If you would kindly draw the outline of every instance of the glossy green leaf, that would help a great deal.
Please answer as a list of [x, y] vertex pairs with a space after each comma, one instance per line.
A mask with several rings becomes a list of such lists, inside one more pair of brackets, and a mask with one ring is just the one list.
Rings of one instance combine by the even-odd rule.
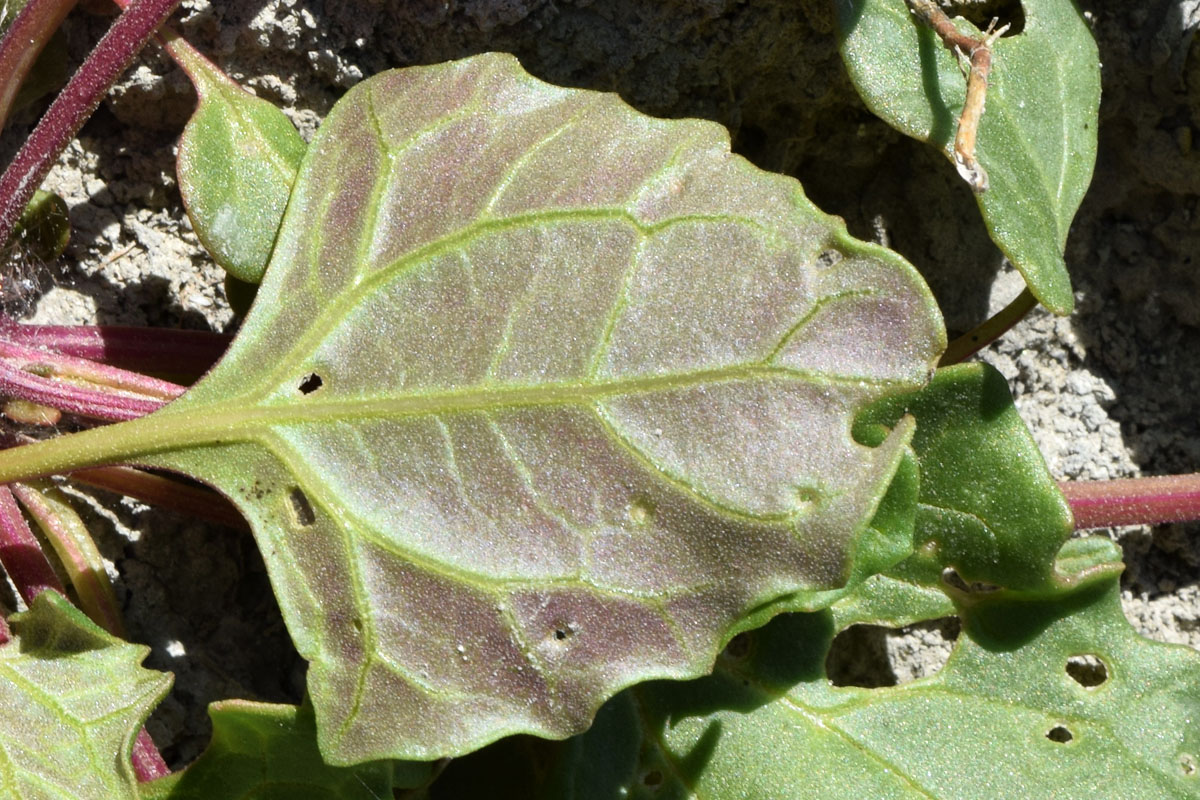
[[[985, 110], [978, 132], [977, 156], [990, 176], [991, 189], [977, 198], [991, 237], [1023, 276], [1037, 299], [1054, 313], [1069, 314], [1075, 303], [1062, 254], [1071, 221], [1090, 182], [1095, 160], [1100, 77], [1097, 47], [1075, 4], [1066, 0], [1022, 0], [1025, 18], [1024, 31], [996, 41]], [[843, 60], [855, 86], [870, 110], [901, 132], [927, 142], [951, 157], [957, 120], [965, 98], [965, 80], [957, 60], [932, 31], [916, 22], [904, 0], [835, 0]], [[963, 31], [978, 34], [966, 21], [958, 21]]]
[[1054, 557], [1073, 528], [1072, 515], [1037, 446], [1015, 407], [1005, 378], [989, 365], [971, 363], [938, 370], [930, 384], [919, 393], [882, 401], [856, 420], [855, 434], [868, 445], [882, 440], [887, 431], [907, 414], [918, 421], [913, 446], [920, 464], [921, 482], [914, 561], [928, 560], [939, 575], [942, 567], [953, 567], [963, 580], [1026, 589], [1046, 585], [1055, 579]]
[[213, 724], [212, 740], [203, 754], [186, 769], [139, 787], [142, 800], [273, 800], [374, 800], [391, 796], [393, 786], [416, 786], [428, 779], [432, 765], [372, 762], [352, 767], [336, 767], [325, 764], [317, 750], [315, 721], [310, 706], [278, 705], [237, 700], [213, 703], [208, 710]]
[[[1154, 643], [1138, 636], [1121, 613], [1117, 564], [1109, 562], [1071, 588], [1039, 596], [1006, 591], [983, 594], [962, 609], [963, 629], [948, 664], [936, 675], [896, 687], [867, 689], [831, 687], [824, 674], [825, 653], [837, 630], [829, 612], [782, 616], [723, 655], [713, 676], [688, 683], [655, 682], [621, 694], [600, 711], [594, 729], [569, 743], [540, 795], [561, 800], [620, 797], [665, 799], [702, 797], [773, 798], [996, 798], [1200, 797], [1200, 771], [1196, 768], [1200, 742], [1200, 655], [1187, 648]], [[1067, 670], [1070, 658], [1090, 655], [1103, 665], [1102, 680]], [[1120, 554], [1110, 542], [1102, 555], [1114, 560]]]
[[230, 274], [251, 285], [261, 282], [306, 145], [293, 125], [278, 107], [247, 92], [199, 54], [186, 49], [177, 41], [171, 42], [197, 89], [199, 102], [180, 139], [177, 162], [180, 190], [196, 234], [215, 261]]
[[781, 597], [793, 605], [851, 581], [861, 559], [883, 564], [908, 552], [912, 534], [902, 525], [880, 525], [904, 541], [875, 541], [871, 521], [908, 451], [909, 422], [873, 449], [852, 440], [851, 421], [869, 402], [922, 386], [945, 340], [936, 307], [914, 270], [892, 253], [854, 240], [807, 201], [795, 180], [762, 172], [729, 152], [727, 132], [709, 122], [646, 119], [611, 95], [552, 87], [526, 75], [511, 56], [487, 55], [445, 65], [386, 73], [356, 86], [333, 110], [308, 150], [260, 296], [225, 359], [184, 397], [145, 419], [9, 451], [0, 480], [88, 461], [135, 460], [187, 472], [215, 485], [237, 503], [253, 526], [292, 637], [306, 659], [323, 754], [334, 764], [388, 757], [423, 760], [470, 751], [511, 732], [561, 737], [584, 729], [603, 700], [636, 681], [705, 674], [723, 643]]
[[150, 650], [145, 646], [128, 644], [105, 633], [59, 594], [48, 590], [36, 597], [29, 611], [11, 617], [16, 639], [0, 647], [0, 799], [23, 800], [59, 798], [66, 800], [115, 800], [137, 797], [136, 781], [130, 761], [134, 739], [147, 716], [169, 689], [171, 677], [139, 666]]

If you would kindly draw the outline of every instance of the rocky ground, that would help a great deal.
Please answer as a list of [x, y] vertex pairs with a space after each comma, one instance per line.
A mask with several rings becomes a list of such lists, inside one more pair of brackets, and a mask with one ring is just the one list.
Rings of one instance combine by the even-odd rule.
[[[307, 137], [346, 87], [385, 68], [450, 60], [489, 49], [514, 52], [532, 74], [562, 85], [615, 91], [643, 112], [661, 116], [701, 116], [728, 126], [737, 150], [765, 168], [795, 175], [822, 209], [844, 217], [853, 233], [894, 246], [922, 270], [938, 296], [952, 333], [968, 329], [1016, 295], [1022, 283], [988, 240], [971, 195], [941, 156], [891, 131], [861, 106], [840, 64], [827, 0], [341, 0], [184, 0], [177, 17], [180, 30], [236, 79], [283, 107]], [[1200, 0], [1081, 0], [1104, 63], [1099, 153], [1095, 179], [1072, 228], [1066, 256], [1077, 289], [1078, 313], [1066, 320], [1037, 312], [982, 356], [1003, 371], [1055, 477], [1079, 480], [1200, 470], [1200, 303], [1200, 159], [1192, 141], [1200, 130]], [[185, 77], [151, 47], [128, 73], [64, 155], [50, 181], [71, 206], [73, 241], [60, 263], [25, 265], [21, 280], [7, 283], [5, 303], [34, 321], [126, 323], [230, 330], [238, 323], [224, 299], [221, 273], [200, 249], [182, 210], [174, 176], [174, 144], [195, 100]], [[191, 760], [207, 740], [204, 704], [232, 695], [294, 701], [302, 683], [303, 665], [290, 648], [253, 542], [242, 533], [210, 528], [100, 493], [78, 495], [94, 512], [92, 528], [119, 577], [132, 635], [154, 648], [148, 665], [176, 672], [176, 688], [150, 727], [175, 765]], [[1125, 599], [1129, 617], [1150, 637], [1200, 647], [1200, 525], [1111, 530], [1126, 554]], [[857, 646], [867, 670], [909, 678], [937, 667], [953, 627], [932, 625], [905, 636], [869, 636]], [[79, 13], [67, 22], [71, 55], [78, 62], [107, 21]], [[26, 115], [0, 137], [0, 156], [11, 152], [33, 116]], [[972, 11], [982, 17], [1016, 13], [1018, 0], [1004, 0]]]

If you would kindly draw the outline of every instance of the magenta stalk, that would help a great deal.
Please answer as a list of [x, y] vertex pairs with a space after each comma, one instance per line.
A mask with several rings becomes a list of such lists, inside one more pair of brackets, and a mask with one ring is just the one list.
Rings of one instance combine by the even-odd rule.
[[47, 42], [74, 6], [77, 0], [30, 0], [13, 20], [0, 44], [0, 76], [4, 76], [0, 83], [0, 130], [4, 126], [20, 86], [30, 71]]
[[1075, 529], [1080, 530], [1092, 528], [1200, 520], [1200, 472], [1186, 475], [1095, 481], [1063, 482], [1058, 485], [1068, 501], [1075, 519]]
[[0, 358], [8, 361], [9, 365], [46, 378], [56, 378], [68, 381], [77, 381], [166, 401], [177, 398], [185, 391], [185, 387], [138, 373], [124, 370], [87, 360], [51, 353], [41, 349], [27, 347], [7, 342], [0, 335]]
[[76, 385], [43, 377], [13, 366], [0, 357], [0, 395], [54, 408], [94, 419], [109, 421], [125, 421], [147, 415], [165, 404], [166, 400]]
[[195, 378], [207, 371], [224, 353], [232, 339], [230, 335], [204, 331], [152, 328], [129, 326], [64, 326], [21, 324], [0, 316], [0, 340], [27, 347], [47, 349], [69, 357], [84, 359], [141, 373], [177, 374]]
[[144, 726], [139, 731], [133, 747], [131, 760], [137, 781], [144, 783], [171, 774], [170, 769]]
[[41, 592], [50, 588], [65, 595], [65, 589], [47, 559], [8, 486], [0, 485], [0, 563], [27, 605]]
[[0, 244], [8, 240], [23, 210], [57, 158], [98, 104], [108, 90], [159, 26], [169, 17], [180, 0], [133, 0], [111, 27], [50, 107], [0, 178]]

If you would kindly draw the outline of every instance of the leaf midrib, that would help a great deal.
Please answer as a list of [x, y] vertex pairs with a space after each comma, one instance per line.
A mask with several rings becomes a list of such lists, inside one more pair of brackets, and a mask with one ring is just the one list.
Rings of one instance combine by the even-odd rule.
[[505, 408], [540, 406], [590, 405], [610, 398], [671, 391], [715, 384], [767, 380], [797, 381], [813, 387], [846, 384], [884, 388], [907, 385], [905, 381], [834, 375], [764, 363], [755, 363], [692, 371], [585, 383], [569, 382], [534, 385], [489, 386], [371, 398], [351, 397], [326, 400], [292, 395], [272, 401], [260, 392], [213, 402], [187, 403], [187, 396], [148, 417], [10, 449], [0, 464], [0, 484], [102, 464], [128, 463], [153, 454], [192, 447], [254, 441], [261, 430], [290, 424], [454, 414]]

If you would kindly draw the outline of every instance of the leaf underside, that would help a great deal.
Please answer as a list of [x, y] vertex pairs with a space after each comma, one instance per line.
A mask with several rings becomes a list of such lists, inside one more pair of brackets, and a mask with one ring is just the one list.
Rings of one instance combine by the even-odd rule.
[[[1006, 385], [989, 367], [969, 363], [941, 371], [922, 392], [881, 402], [859, 417], [855, 432], [867, 441], [879, 437], [879, 427], [911, 412], [919, 425], [912, 444], [922, 471], [915, 539], [920, 548], [908, 561], [859, 585], [823, 612], [781, 616], [766, 627], [743, 635], [723, 653], [712, 676], [688, 683], [652, 682], [627, 690], [600, 710], [593, 728], [542, 757], [551, 767], [492, 795], [580, 800], [609, 797], [672, 799], [702, 797], [920, 798], [1135, 797], [1200, 797], [1200, 732], [1193, 723], [1200, 711], [1200, 657], [1189, 648], [1156, 644], [1137, 635], [1120, 610], [1120, 551], [1108, 538], [1074, 539], [1064, 544], [1052, 566], [1048, 554], [1069, 532], [1069, 517], [1025, 430], [1017, 427]], [[935, 675], [898, 686], [871, 689], [831, 686], [825, 662], [836, 634], [855, 624], [900, 626], [957, 613], [963, 628], [949, 660]], [[945, 563], [955, 563], [967, 579], [1007, 580], [1021, 589], [948, 589], [940, 572]], [[960, 545], [946, 542], [945, 514], [974, 519]], [[459, 770], [457, 790], [471, 792], [469, 770]]]
[[840, 222], [815, 210], [794, 180], [762, 172], [729, 152], [726, 131], [709, 122], [646, 119], [611, 95], [552, 87], [527, 76], [511, 56], [487, 55], [449, 64], [385, 73], [359, 85], [337, 104], [307, 151], [259, 298], [228, 355], [198, 387], [159, 413], [107, 432], [129, 459], [187, 472], [218, 487], [238, 504], [255, 531], [292, 637], [307, 659], [322, 752], [334, 764], [389, 758], [429, 759], [466, 752], [513, 732], [562, 737], [582, 730], [605, 698], [642, 679], [701, 675], [755, 609], [787, 597], [794, 608], [846, 583], [861, 559], [908, 548], [911, 541], [859, 541], [904, 456], [913, 427], [906, 420], [873, 449], [853, 441], [850, 422], [867, 403], [921, 386], [945, 341], [937, 310], [915, 272], [894, 254], [849, 238]]
[[139, 667], [149, 650], [144, 646], [128, 644], [105, 633], [58, 593], [47, 590], [34, 599], [30, 610], [12, 617], [16, 639], [0, 647], [0, 792], [0, 799], [57, 798], [64, 800], [134, 800], [138, 795], [130, 757], [135, 736], [153, 707], [164, 697], [171, 683], [170, 676]]
[[[990, 177], [991, 189], [976, 197], [992, 239], [1024, 277], [1036, 299], [1057, 314], [1070, 314], [1074, 301], [1063, 253], [1069, 226], [1089, 184], [1096, 156], [1100, 77], [1098, 49], [1075, 4], [1064, 0], [1021, 0], [1026, 22], [1021, 33], [996, 40], [983, 117], [978, 131], [977, 156]], [[904, 0], [836, 0], [842, 56], [855, 87], [871, 111], [902, 133], [932, 144], [953, 160], [953, 144], [957, 121], [965, 99], [966, 83], [956, 56], [943, 46], [933, 31], [916, 22]], [[960, 21], [960, 30], [979, 35], [967, 22]]]

